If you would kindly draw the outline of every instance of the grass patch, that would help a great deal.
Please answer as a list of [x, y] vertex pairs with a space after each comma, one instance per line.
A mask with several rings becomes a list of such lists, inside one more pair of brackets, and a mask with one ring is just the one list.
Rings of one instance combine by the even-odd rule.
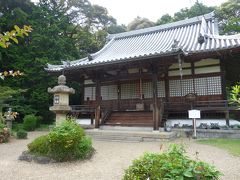
[[222, 139], [218, 138], [216, 139], [207, 139], [197, 140], [198, 143], [203, 144], [211, 145], [217, 147], [227, 150], [227, 151], [236, 156], [240, 156], [240, 139]]

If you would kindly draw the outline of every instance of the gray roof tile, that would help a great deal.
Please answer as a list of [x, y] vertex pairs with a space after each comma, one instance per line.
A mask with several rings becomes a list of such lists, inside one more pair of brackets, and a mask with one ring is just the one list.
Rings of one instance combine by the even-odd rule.
[[[240, 34], [229, 36], [219, 36], [216, 20], [213, 13], [210, 13], [205, 15], [168, 24], [132, 31], [116, 34], [112, 34], [108, 36], [108, 43], [99, 51], [91, 55], [93, 59], [89, 60], [87, 57], [79, 60], [72, 61], [68, 64], [64, 61], [62, 65], [52, 65], [48, 64], [48, 67], [44, 70], [51, 72], [55, 72], [63, 70], [65, 68], [69, 69], [74, 68], [81, 68], [103, 64], [117, 62], [128, 61], [145, 57], [145, 58], [155, 56], [176, 53], [179, 49], [188, 54], [193, 53], [213, 51], [232, 48], [236, 47], [240, 47]], [[203, 44], [201, 44], [197, 41], [201, 33], [205, 40]], [[178, 41], [177, 46], [173, 47], [177, 40]]]

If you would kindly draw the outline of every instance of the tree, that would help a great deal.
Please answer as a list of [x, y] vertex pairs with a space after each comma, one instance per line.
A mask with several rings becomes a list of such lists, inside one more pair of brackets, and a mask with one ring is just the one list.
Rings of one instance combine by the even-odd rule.
[[240, 32], [240, 4], [239, 0], [230, 0], [222, 4], [218, 7], [216, 12], [218, 17], [221, 28], [221, 33], [230, 34], [235, 34]]
[[215, 10], [215, 7], [209, 7], [201, 3], [197, 2], [195, 4], [188, 9], [189, 8], [184, 8], [179, 11], [180, 12], [175, 13], [173, 18], [175, 22], [176, 21], [183, 20], [183, 19], [190, 18], [197, 16], [198, 16], [209, 13]]
[[[28, 36], [28, 33], [32, 31], [32, 28], [29, 26], [25, 26], [21, 29], [16, 25], [14, 26], [14, 30], [8, 31], [2, 34], [0, 32], [0, 47], [4, 48], [8, 48], [11, 43], [11, 40], [16, 43], [18, 44], [18, 39], [16, 38], [21, 37]], [[16, 92], [19, 92], [7, 86], [0, 86], [0, 123], [3, 119], [2, 114], [2, 110], [4, 105], [3, 103], [13, 95], [18, 93]], [[3, 79], [7, 76], [16, 76], [21, 75], [23, 74], [19, 71], [3, 71], [5, 72], [0, 72], [0, 78]]]
[[127, 29], [128, 31], [140, 29], [154, 26], [154, 23], [148, 19], [146, 18], [136, 17], [138, 18], [136, 18], [131, 22], [128, 24]]
[[112, 25], [107, 28], [107, 32], [110, 34], [121, 33], [122, 32], [126, 32], [127, 31], [127, 27], [126, 26], [122, 24], [123, 25]]
[[156, 25], [160, 25], [169, 23], [174, 21], [174, 19], [168, 14], [163, 15], [160, 19], [157, 20]]
[[168, 14], [163, 15], [160, 19], [157, 20], [156, 25], [159, 25], [174, 22], [198, 16], [208, 13], [209, 13], [215, 10], [215, 7], [209, 7], [201, 3], [196, 2], [194, 5], [189, 8], [184, 8], [179, 10], [181, 11], [174, 13], [173, 17]]
[[45, 89], [50, 86], [54, 86], [56, 82], [55, 78], [47, 74], [44, 70], [47, 63], [56, 64], [60, 64], [62, 60], [74, 60], [85, 56], [90, 53], [96, 52], [101, 47], [106, 36], [106, 31], [107, 27], [114, 23], [112, 18], [107, 13], [107, 11], [100, 11], [101, 7], [97, 7], [98, 10], [93, 11], [93, 6], [86, 0], [68, 0], [64, 1], [60, 0], [42, 0], [36, 5], [27, 0], [6, 0], [0, 2], [0, 11], [3, 15], [0, 19], [0, 32], [6, 31], [12, 27], [14, 23], [21, 27], [25, 24], [29, 24], [34, 30], [29, 36], [19, 40], [18, 44], [12, 44], [10, 48], [0, 48], [0, 67], [2, 67], [3, 71], [11, 69], [20, 69], [25, 75], [18, 78], [6, 78], [4, 81], [0, 82], [0, 86], [7, 86], [18, 89], [25, 89], [25, 91], [15, 95], [11, 99], [11, 106], [20, 113], [21, 116], [33, 113], [37, 115], [43, 116], [45, 122], [50, 122], [55, 117], [48, 109], [53, 100]]

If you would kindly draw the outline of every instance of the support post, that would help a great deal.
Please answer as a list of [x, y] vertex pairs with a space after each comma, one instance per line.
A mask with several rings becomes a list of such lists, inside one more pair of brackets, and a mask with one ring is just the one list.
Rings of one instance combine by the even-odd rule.
[[230, 126], [229, 117], [229, 110], [225, 112], [226, 126], [230, 127], [228, 126]]
[[99, 128], [100, 121], [101, 111], [100, 107], [101, 103], [101, 90], [100, 81], [98, 77], [96, 79], [96, 102], [95, 117], [95, 128]]
[[118, 80], [117, 87], [117, 107], [118, 111], [120, 110], [121, 102], [120, 104], [121, 98], [121, 85], [119, 81]]
[[169, 81], [168, 70], [167, 68], [167, 73], [166, 71], [164, 76], [165, 86], [165, 92], [166, 102], [169, 102], [170, 93], [169, 88]]
[[157, 83], [157, 68], [153, 67], [152, 68], [152, 85], [153, 101], [153, 130], [158, 130], [159, 126], [159, 119], [160, 115], [158, 102], [158, 98]]

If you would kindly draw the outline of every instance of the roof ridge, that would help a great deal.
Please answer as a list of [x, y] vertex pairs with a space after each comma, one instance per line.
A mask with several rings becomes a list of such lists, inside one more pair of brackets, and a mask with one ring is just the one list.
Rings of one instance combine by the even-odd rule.
[[215, 14], [214, 15], [214, 11], [207, 14], [202, 15], [191, 18], [178, 21], [161, 25], [157, 26], [155, 26], [147, 28], [140, 29], [131, 31], [119, 33], [113, 34], [109, 34], [107, 38], [110, 40], [113, 38], [117, 39], [118, 38], [122, 38], [126, 37], [139, 35], [153, 33], [162, 30], [184, 26], [188, 24], [193, 24], [199, 22], [201, 22], [202, 17], [203, 17], [207, 20], [213, 19]]

